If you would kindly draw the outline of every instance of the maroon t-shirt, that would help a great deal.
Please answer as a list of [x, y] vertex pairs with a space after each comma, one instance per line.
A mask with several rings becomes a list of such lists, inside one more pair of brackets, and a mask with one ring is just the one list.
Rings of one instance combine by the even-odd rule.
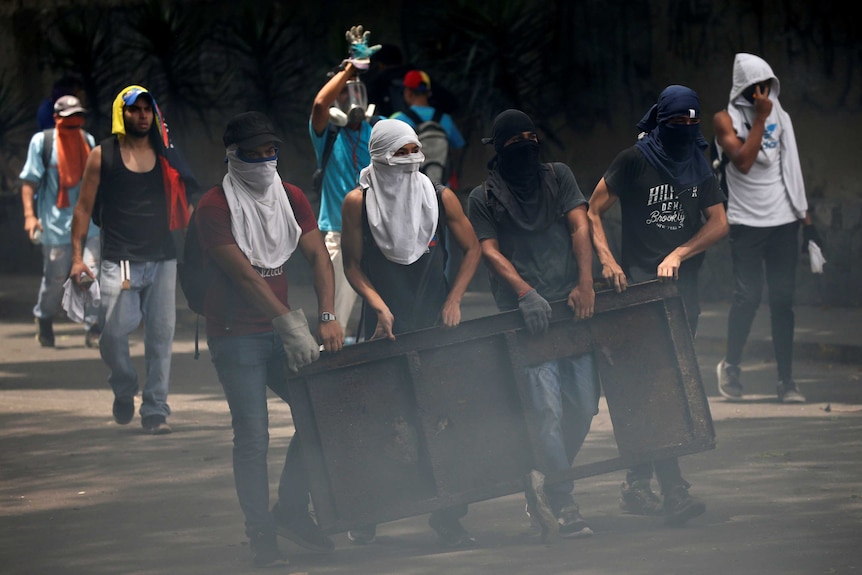
[[[239, 289], [221, 270], [215, 269], [212, 275], [212, 282], [207, 290], [204, 307], [208, 337], [249, 335], [271, 331], [273, 327], [270, 319], [247, 301]], [[231, 228], [230, 210], [221, 185], [209, 190], [200, 200], [196, 208], [197, 228], [204, 257], [205, 269], [217, 265], [208, 258], [208, 250], [219, 246], [236, 244]], [[298, 187], [285, 183], [285, 188], [295, 216], [303, 235], [318, 228], [313, 211], [305, 195]], [[288, 306], [288, 281], [283, 264], [279, 269], [256, 269], [282, 303]]]

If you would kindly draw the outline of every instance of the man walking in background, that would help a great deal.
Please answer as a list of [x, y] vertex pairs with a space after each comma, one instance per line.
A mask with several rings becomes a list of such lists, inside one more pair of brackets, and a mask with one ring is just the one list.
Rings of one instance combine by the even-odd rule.
[[734, 58], [733, 81], [727, 108], [715, 114], [713, 122], [717, 145], [721, 154], [727, 157], [725, 176], [728, 189], [728, 217], [734, 284], [732, 305], [729, 313], [726, 355], [716, 368], [720, 395], [731, 401], [742, 400], [741, 365], [743, 350], [760, 303], [765, 275], [770, 307], [772, 339], [777, 367], [778, 383], [776, 389], [779, 402], [803, 404], [806, 400], [791, 376], [795, 320], [793, 306], [799, 250], [799, 229], [802, 225], [804, 251], [812, 241], [819, 247], [823, 245], [810, 217], [793, 126], [790, 117], [779, 104], [780, 83], [768, 63], [753, 54], [739, 53]]
[[[20, 174], [24, 215], [24, 228], [31, 241], [41, 243], [43, 262], [41, 283], [37, 302], [33, 312], [38, 326], [37, 339], [43, 347], [53, 347], [55, 343], [53, 323], [61, 308], [64, 283], [69, 276], [72, 265], [72, 225], [73, 213], [81, 188], [81, 181], [88, 156], [95, 145], [94, 137], [83, 129], [86, 111], [76, 96], [67, 95], [59, 98], [54, 105], [54, 127], [35, 134], [31, 139], [25, 164]], [[94, 275], [98, 276], [100, 257], [99, 228], [91, 221], [86, 229], [83, 244], [82, 259]], [[99, 336], [98, 309], [89, 307], [83, 311], [86, 330], [85, 342], [87, 347], [97, 347]]]
[[145, 334], [146, 380], [143, 388], [140, 412], [143, 431], [149, 434], [163, 434], [172, 432], [165, 419], [171, 414], [167, 401], [176, 313], [175, 307], [177, 250], [175, 241], [188, 225], [189, 213], [184, 182], [178, 171], [167, 159], [166, 152], [171, 143], [155, 99], [144, 87], [130, 85], [119, 93], [113, 103], [112, 134], [93, 150], [86, 164], [80, 196], [75, 208], [72, 226], [73, 261], [71, 275], [73, 282], [80, 283], [83, 274], [95, 280], [95, 274], [83, 261], [82, 250], [92, 216], [100, 224], [102, 231], [100, 338], [101, 357], [110, 369], [109, 382], [114, 393], [113, 415], [117, 424], [128, 424], [134, 416], [134, 399], [139, 388], [137, 372], [130, 358], [129, 336], [143, 321]]

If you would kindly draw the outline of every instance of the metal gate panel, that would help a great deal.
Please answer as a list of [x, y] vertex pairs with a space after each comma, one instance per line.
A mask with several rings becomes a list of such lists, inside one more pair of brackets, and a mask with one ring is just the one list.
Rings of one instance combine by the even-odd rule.
[[614, 430], [620, 457], [574, 465], [570, 470], [548, 475], [547, 483], [599, 474], [627, 467], [634, 463], [713, 449], [714, 432], [681, 299], [672, 284], [652, 282], [631, 286], [625, 293], [599, 292], [593, 319], [574, 322], [565, 301], [552, 302], [553, 317], [548, 332], [537, 338], [526, 333], [519, 311], [507, 312], [465, 322], [455, 329], [435, 328], [399, 335], [395, 341], [379, 340], [348, 346], [338, 354], [326, 355], [288, 380], [295, 424], [302, 442], [318, 524], [331, 533], [367, 523], [379, 523], [424, 513], [450, 505], [479, 501], [522, 491], [524, 475], [536, 465], [538, 450], [533, 411], [523, 408], [529, 401], [524, 367], [552, 359], [594, 353]]

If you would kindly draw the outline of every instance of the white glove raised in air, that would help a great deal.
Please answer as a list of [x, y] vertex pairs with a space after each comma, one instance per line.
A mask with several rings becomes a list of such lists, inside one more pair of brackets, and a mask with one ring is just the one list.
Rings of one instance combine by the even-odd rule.
[[295, 372], [318, 359], [319, 355], [319, 345], [310, 332], [305, 314], [301, 309], [297, 309], [272, 320], [272, 324], [282, 340], [286, 355], [286, 362], [290, 371]]

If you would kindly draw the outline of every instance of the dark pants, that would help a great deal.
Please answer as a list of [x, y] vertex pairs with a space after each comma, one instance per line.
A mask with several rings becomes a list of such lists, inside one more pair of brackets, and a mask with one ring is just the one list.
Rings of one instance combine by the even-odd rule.
[[733, 300], [728, 319], [728, 330], [726, 356], [727, 363], [737, 365], [741, 362], [744, 347], [762, 297], [764, 270], [767, 285], [771, 319], [771, 331], [779, 381], [789, 381], [792, 376], [792, 359], [794, 327], [793, 303], [798, 252], [798, 221], [777, 227], [757, 228], [740, 225], [730, 225], [730, 241], [734, 280]]
[[[682, 477], [677, 458], [673, 457], [664, 460], [644, 463], [631, 467], [627, 472], [627, 483], [631, 484], [636, 481], [651, 481], [654, 471], [662, 493], [668, 493], [674, 486], [685, 483]], [[676, 285], [679, 294], [683, 302], [692, 338], [696, 335], [700, 312], [698, 276], [700, 264], [695, 267], [687, 267], [682, 269]], [[656, 278], [645, 275], [639, 277], [638, 270], [630, 270], [629, 275], [634, 283]]]

